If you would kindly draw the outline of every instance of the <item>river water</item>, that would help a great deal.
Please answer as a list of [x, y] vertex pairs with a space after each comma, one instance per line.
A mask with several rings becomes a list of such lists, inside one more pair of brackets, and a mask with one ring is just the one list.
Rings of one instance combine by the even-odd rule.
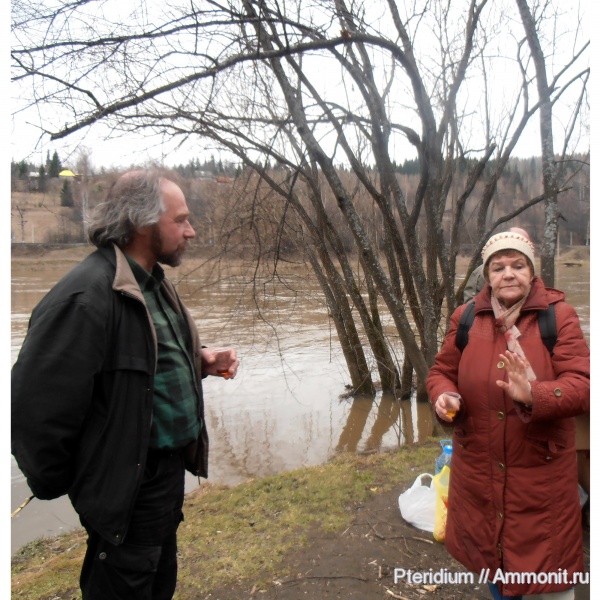
[[[299, 467], [323, 463], [339, 451], [375, 451], [421, 440], [431, 435], [433, 425], [428, 405], [411, 401], [397, 402], [387, 395], [378, 394], [374, 400], [345, 398], [344, 393], [349, 377], [336, 337], [316, 288], [305, 275], [269, 284], [266, 303], [254, 303], [247, 285], [237, 278], [219, 278], [208, 285], [200, 270], [187, 269], [185, 265], [170, 274], [198, 324], [203, 345], [234, 346], [241, 361], [237, 377], [228, 381], [211, 377], [203, 381], [207, 421], [211, 442], [209, 477], [210, 482], [234, 485], [250, 478], [267, 476]], [[51, 264], [25, 265], [15, 263], [12, 270], [11, 309], [11, 355], [14, 364], [25, 334], [30, 312], [48, 290], [70, 266], [57, 267]], [[55, 536], [80, 525], [67, 497], [48, 502], [35, 499], [12, 519], [11, 552], [39, 536]], [[567, 292], [569, 301], [577, 307], [585, 334], [589, 341], [589, 267], [558, 266], [557, 286]], [[16, 509], [30, 494], [23, 476], [11, 456], [11, 511]], [[186, 482], [187, 492], [198, 485], [190, 475]]]

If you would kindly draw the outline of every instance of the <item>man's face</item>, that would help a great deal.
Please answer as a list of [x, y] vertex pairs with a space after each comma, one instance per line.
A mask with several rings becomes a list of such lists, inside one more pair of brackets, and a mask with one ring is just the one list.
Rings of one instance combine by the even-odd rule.
[[163, 196], [163, 202], [165, 209], [158, 221], [152, 228], [152, 250], [157, 262], [174, 267], [179, 265], [186, 248], [186, 243], [188, 239], [195, 237], [195, 232], [188, 220], [190, 214], [182, 191], [176, 184], [168, 180], [162, 180], [161, 189]]

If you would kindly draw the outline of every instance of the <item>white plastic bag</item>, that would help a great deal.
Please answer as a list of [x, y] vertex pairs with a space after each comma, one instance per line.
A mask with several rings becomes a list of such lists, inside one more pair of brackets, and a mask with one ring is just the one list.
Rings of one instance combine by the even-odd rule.
[[[415, 481], [411, 487], [400, 495], [398, 500], [400, 512], [402, 516], [407, 522], [416, 527], [425, 531], [433, 532], [435, 520], [436, 493], [433, 483], [433, 476], [427, 473], [423, 473], [417, 477]], [[423, 484], [422, 479], [429, 476], [430, 481], [429, 485]]]

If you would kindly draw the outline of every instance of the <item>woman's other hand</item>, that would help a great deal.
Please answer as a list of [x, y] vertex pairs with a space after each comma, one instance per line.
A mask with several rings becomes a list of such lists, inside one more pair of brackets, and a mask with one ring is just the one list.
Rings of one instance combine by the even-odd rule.
[[447, 422], [452, 422], [456, 413], [460, 410], [460, 394], [453, 392], [443, 392], [437, 399], [435, 405], [435, 409], [438, 416], [443, 420]]
[[506, 350], [506, 353], [499, 355], [504, 364], [507, 373], [508, 381], [497, 380], [497, 385], [503, 389], [513, 400], [528, 405], [532, 405], [533, 401], [531, 390], [531, 386], [527, 378], [527, 373], [524, 361], [515, 353]]

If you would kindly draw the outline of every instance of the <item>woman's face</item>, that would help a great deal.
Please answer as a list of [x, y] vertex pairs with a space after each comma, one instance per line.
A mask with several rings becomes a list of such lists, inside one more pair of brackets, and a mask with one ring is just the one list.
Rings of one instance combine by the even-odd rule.
[[526, 296], [529, 292], [533, 277], [533, 273], [526, 257], [519, 252], [515, 251], [508, 251], [510, 252], [493, 255], [489, 262], [488, 273], [489, 281], [493, 294], [504, 307], [509, 308]]

